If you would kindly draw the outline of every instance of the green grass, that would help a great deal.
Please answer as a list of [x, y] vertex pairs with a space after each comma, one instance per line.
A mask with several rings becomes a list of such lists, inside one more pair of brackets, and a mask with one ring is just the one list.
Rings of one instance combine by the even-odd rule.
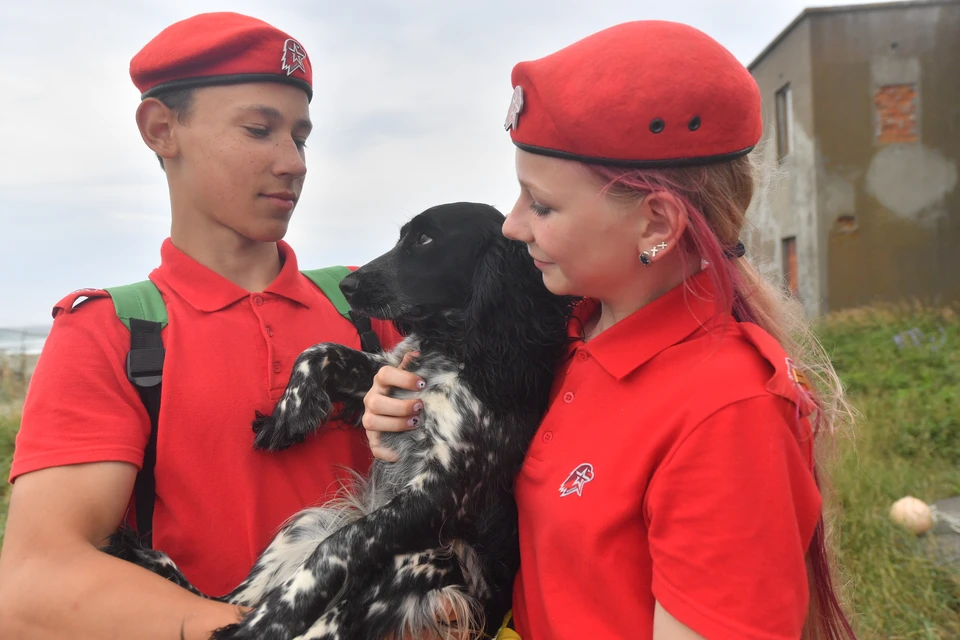
[[[892, 502], [909, 494], [929, 502], [960, 494], [960, 315], [954, 310], [905, 305], [835, 313], [819, 324], [818, 331], [863, 418], [852, 437], [838, 437], [835, 460], [829, 467], [832, 487], [840, 514], [833, 527], [844, 593], [860, 638], [933, 639], [960, 638], [960, 572], [937, 566], [926, 552], [928, 539], [911, 534], [890, 523], [887, 513]], [[0, 413], [0, 474], [6, 479], [19, 417]], [[937, 342], [914, 346], [909, 337], [901, 350], [893, 337], [915, 327]], [[6, 482], [0, 484], [0, 545], [9, 493]]]
[[[837, 555], [845, 580], [847, 598], [861, 638], [960, 638], [960, 573], [937, 565], [926, 552], [928, 540], [904, 531], [889, 521], [889, 505], [907, 494], [928, 502], [960, 494], [960, 320], [955, 310], [906, 305], [839, 313], [827, 318], [817, 330], [862, 417], [853, 438], [838, 438], [836, 467], [831, 466], [833, 491], [842, 514], [836, 525]], [[908, 337], [900, 349], [893, 337], [915, 328], [924, 334], [919, 347]]]
[[9, 474], [16, 432], [19, 425], [19, 416], [0, 414], [0, 547], [2, 547], [11, 486], [7, 481]]

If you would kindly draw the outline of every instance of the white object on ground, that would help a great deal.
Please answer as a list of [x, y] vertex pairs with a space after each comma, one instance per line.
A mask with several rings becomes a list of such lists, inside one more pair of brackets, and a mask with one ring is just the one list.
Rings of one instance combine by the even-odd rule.
[[933, 511], [926, 503], [912, 496], [906, 496], [895, 502], [891, 507], [889, 515], [893, 521], [918, 535], [927, 532], [933, 525]]
[[923, 534], [930, 530], [936, 522], [944, 522], [955, 532], [960, 534], [960, 519], [940, 511], [934, 506], [928, 505], [924, 502], [912, 496], [907, 496], [898, 500], [891, 506], [889, 517], [898, 524], [918, 535]]

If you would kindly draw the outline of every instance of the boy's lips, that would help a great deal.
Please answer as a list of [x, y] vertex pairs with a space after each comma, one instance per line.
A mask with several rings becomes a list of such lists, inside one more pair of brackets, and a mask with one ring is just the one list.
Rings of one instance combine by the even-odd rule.
[[260, 194], [277, 207], [288, 211], [292, 210], [296, 202], [297, 198], [296, 194], [289, 192], [276, 192], [272, 193]]
[[297, 198], [296, 194], [292, 192], [274, 192], [270, 193], [260, 194], [266, 197], [278, 200], [284, 200], [292, 202], [296, 202]]

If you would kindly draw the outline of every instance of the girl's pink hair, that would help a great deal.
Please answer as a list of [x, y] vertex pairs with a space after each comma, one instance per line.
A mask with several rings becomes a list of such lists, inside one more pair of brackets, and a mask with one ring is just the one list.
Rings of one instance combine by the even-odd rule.
[[[797, 305], [790, 305], [781, 291], [765, 281], [748, 261], [729, 257], [737, 243], [755, 187], [754, 168], [749, 156], [718, 164], [683, 168], [634, 170], [617, 167], [582, 165], [600, 180], [608, 194], [616, 198], [639, 198], [652, 192], [667, 192], [682, 202], [689, 223], [681, 241], [684, 254], [705, 261], [713, 283], [717, 308], [731, 314], [736, 321], [756, 323], [777, 338], [798, 366], [805, 362], [811, 367], [830, 402], [827, 407], [811, 394], [819, 409], [812, 424], [815, 435], [823, 424], [832, 432], [834, 422], [852, 416], [852, 411], [845, 403], [839, 381], [829, 362], [809, 328], [798, 331], [801, 344], [789, 332], [802, 326]], [[833, 585], [823, 517], [821, 516], [813, 536], [807, 556], [810, 608], [803, 635], [805, 640], [829, 640], [856, 639], [855, 633], [845, 615]], [[813, 475], [818, 486], [822, 486], [815, 462]]]

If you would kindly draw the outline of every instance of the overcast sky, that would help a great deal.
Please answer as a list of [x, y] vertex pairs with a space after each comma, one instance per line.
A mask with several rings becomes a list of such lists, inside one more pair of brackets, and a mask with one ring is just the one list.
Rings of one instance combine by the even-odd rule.
[[290, 33], [304, 45], [314, 65], [315, 96], [310, 109], [316, 127], [307, 147], [308, 178], [288, 235], [303, 267], [362, 263], [392, 246], [402, 222], [433, 204], [457, 200], [483, 201], [509, 212], [516, 195], [512, 145], [502, 126], [511, 93], [510, 72], [515, 62], [542, 56], [609, 25], [638, 18], [684, 21], [713, 35], [746, 65], [807, 6], [802, 0], [741, 0], [733, 3], [704, 0], [562, 0], [459, 2], [452, 0], [272, 0], [131, 2], [126, 0], [31, 0], [2, 3], [0, 10], [0, 114], [3, 148], [0, 158], [0, 326], [50, 323], [50, 309], [61, 297], [78, 288], [108, 286], [142, 280], [159, 261], [159, 247], [169, 230], [166, 184], [155, 157], [143, 146], [133, 119], [139, 96], [128, 75], [129, 59], [164, 26], [198, 12], [229, 10], [259, 17]]

